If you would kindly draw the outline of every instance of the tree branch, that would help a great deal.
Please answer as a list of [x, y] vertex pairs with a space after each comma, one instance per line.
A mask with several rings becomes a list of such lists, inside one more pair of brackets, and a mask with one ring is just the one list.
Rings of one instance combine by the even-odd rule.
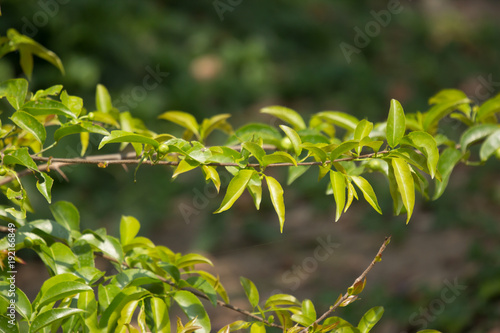
[[[367, 275], [377, 262], [381, 260], [382, 254], [391, 240], [391, 236], [385, 238], [384, 242], [380, 248], [378, 252], [372, 261], [362, 274], [355, 280], [352, 286], [354, 286], [365, 279]], [[341, 304], [347, 300], [350, 295], [347, 291], [332, 307], [321, 316], [313, 323], [299, 332], [300, 333], [306, 333], [309, 328], [315, 325], [317, 325], [323, 320], [337, 309]]]

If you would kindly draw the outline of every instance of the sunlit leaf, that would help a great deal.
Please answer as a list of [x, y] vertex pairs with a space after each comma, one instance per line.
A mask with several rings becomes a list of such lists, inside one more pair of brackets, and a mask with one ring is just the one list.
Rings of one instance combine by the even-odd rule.
[[367, 333], [371, 331], [371, 330], [381, 318], [384, 312], [384, 308], [380, 306], [369, 309], [365, 314], [364, 314], [359, 323], [358, 326], [360, 333]]
[[297, 166], [297, 161], [289, 154], [285, 152], [279, 151], [278, 151], [271, 154], [267, 155], [262, 158], [264, 167], [269, 165], [270, 164], [290, 163], [294, 165], [295, 166]]
[[273, 206], [279, 218], [280, 226], [280, 232], [283, 232], [283, 227], [285, 219], [285, 210], [283, 194], [283, 190], [280, 184], [277, 180], [270, 176], [265, 176], [271, 198]]
[[250, 280], [246, 278], [242, 277], [240, 277], [240, 282], [244, 289], [246, 295], [249, 301], [253, 308], [254, 308], [258, 305], [259, 301], [259, 293], [254, 283]]
[[481, 161], [485, 161], [499, 149], [500, 149], [500, 129], [499, 129], [494, 132], [488, 136], [481, 146], [479, 154], [480, 156]]
[[17, 111], [12, 115], [11, 119], [17, 126], [30, 133], [34, 136], [36, 140], [42, 144], [45, 142], [46, 136], [46, 131], [44, 126], [34, 117], [30, 114], [26, 112], [22, 111]]
[[484, 102], [479, 108], [476, 115], [476, 119], [477, 121], [481, 121], [500, 111], [500, 94]]
[[180, 291], [176, 291], [172, 296], [175, 301], [190, 320], [194, 319], [194, 324], [201, 326], [200, 333], [210, 333], [211, 327], [210, 320], [202, 304], [198, 298], [190, 292], [182, 290]]
[[447, 186], [449, 178], [455, 166], [461, 159], [463, 155], [460, 151], [454, 148], [450, 147], [443, 151], [440, 157], [438, 162], [437, 169], [440, 173], [442, 178], [441, 181], [437, 180], [433, 200], [437, 199], [442, 195], [444, 191]]
[[413, 146], [420, 150], [424, 154], [427, 159], [427, 165], [431, 178], [434, 178], [439, 157], [439, 152], [436, 141], [433, 136], [425, 132], [416, 131], [411, 133], [407, 136], [413, 144]]
[[121, 142], [148, 144], [156, 148], [160, 147], [158, 141], [146, 136], [129, 132], [118, 130], [114, 130], [116, 131], [112, 131], [110, 135], [104, 137], [101, 141], [98, 149], [101, 149], [105, 145], [111, 143], [123, 143]]
[[111, 112], [113, 108], [111, 98], [107, 89], [104, 85], [100, 84], [98, 84], [96, 88], [96, 97], [95, 95], [96, 103], [96, 107], [98, 112], [106, 113], [110, 113]]
[[30, 101], [24, 104], [20, 109], [23, 110], [34, 116], [45, 115], [53, 115], [64, 116], [72, 119], [76, 119], [75, 115], [67, 106], [60, 102], [50, 99], [41, 99], [34, 101]]
[[350, 177], [362, 192], [366, 201], [380, 214], [382, 214], [382, 212], [377, 200], [375, 193], [373, 190], [372, 186], [370, 184], [367, 180], [360, 176], [350, 176]]
[[406, 120], [403, 108], [398, 100], [392, 99], [391, 102], [389, 114], [387, 122], [386, 133], [387, 141], [389, 146], [393, 148], [398, 145], [401, 139], [404, 135], [406, 128]]
[[324, 112], [317, 113], [316, 116], [328, 121], [336, 125], [346, 129], [349, 131], [354, 131], [359, 121], [356, 117], [346, 113], [337, 111], [322, 111]]
[[346, 180], [344, 175], [340, 172], [330, 171], [330, 179], [334, 197], [336, 204], [336, 214], [335, 221], [337, 222], [339, 219], [345, 206], [346, 194]]
[[40, 172], [40, 176], [43, 178], [43, 182], [37, 181], [36, 186], [39, 191], [45, 198], [50, 205], [51, 201], [51, 191], [53, 183], [53, 179], [46, 173], [44, 172]]
[[81, 123], [77, 124], [66, 123], [56, 130], [54, 134], [54, 140], [57, 141], [68, 135], [87, 132], [100, 134], [109, 137], [110, 133], [102, 127], [98, 125], [95, 125], [90, 122], [86, 121], [82, 121]]
[[22, 105], [24, 104], [28, 90], [28, 82], [24, 79], [11, 79], [1, 82], [0, 83], [0, 98], [6, 97], [8, 101], [12, 106], [15, 110], [19, 110]]
[[497, 124], [480, 124], [482, 125], [477, 125], [469, 128], [463, 133], [460, 140], [460, 144], [462, 152], [465, 153], [470, 145], [488, 136], [494, 132], [500, 129], [500, 126]]
[[72, 308], [59, 308], [55, 309], [51, 309], [43, 312], [37, 315], [34, 319], [32, 323], [30, 328], [30, 332], [36, 332], [45, 327], [65, 318], [84, 312], [84, 310]]
[[200, 139], [200, 134], [198, 130], [199, 126], [194, 116], [188, 113], [180, 111], [169, 111], [160, 115], [158, 118], [167, 120], [177, 124], [187, 129], [193, 133]]
[[392, 165], [394, 172], [394, 174], [402, 200], [403, 204], [406, 209], [407, 213], [407, 219], [406, 224], [410, 220], [415, 202], [415, 196], [414, 183], [410, 168], [408, 164], [403, 160], [399, 158], [392, 158]]
[[292, 144], [293, 149], [297, 157], [298, 156], [300, 155], [302, 150], [301, 146], [302, 142], [300, 137], [297, 133], [296, 131], [289, 127], [284, 125], [280, 125], [280, 127], [285, 133], [290, 140]]
[[293, 110], [282, 106], [272, 106], [268, 107], [262, 108], [260, 112], [263, 113], [272, 115], [286, 122], [291, 125], [296, 131], [301, 130], [306, 128], [304, 121], [300, 114]]
[[467, 98], [463, 98], [456, 100], [452, 100], [434, 105], [429, 111], [425, 113], [425, 117], [423, 121], [423, 126], [425, 131], [428, 132], [432, 131], [439, 121], [447, 115], [463, 105], [472, 102]]

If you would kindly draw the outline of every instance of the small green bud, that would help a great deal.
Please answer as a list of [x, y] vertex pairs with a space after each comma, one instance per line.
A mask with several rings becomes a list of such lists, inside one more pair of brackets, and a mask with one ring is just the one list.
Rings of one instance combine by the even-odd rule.
[[25, 237], [24, 241], [24, 245], [28, 248], [31, 248], [34, 244], [33, 240], [29, 237]]
[[95, 115], [94, 112], [90, 112], [89, 114], [88, 112], [88, 119], [92, 121], [95, 119]]
[[158, 149], [158, 152], [162, 155], [164, 155], [168, 153], [169, 151], [169, 146], [165, 144], [161, 144]]

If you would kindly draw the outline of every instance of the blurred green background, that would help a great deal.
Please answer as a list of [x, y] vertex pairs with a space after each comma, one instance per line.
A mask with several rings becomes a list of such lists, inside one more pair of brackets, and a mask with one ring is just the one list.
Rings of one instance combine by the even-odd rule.
[[[234, 128], [254, 120], [276, 125], [277, 120], [259, 114], [260, 107], [277, 104], [293, 108], [304, 116], [324, 110], [339, 110], [373, 121], [384, 121], [391, 97], [399, 100], [407, 112], [426, 111], [428, 98], [443, 88], [460, 88], [478, 103], [500, 92], [500, 26], [498, 1], [408, 1], [332, 1], [322, 0], [238, 1], [8, 0], [1, 3], [0, 32], [3, 36], [8, 28], [15, 28], [58, 54], [67, 70], [64, 76], [44, 61], [35, 60], [31, 91], [62, 83], [71, 94], [83, 97], [88, 111], [94, 110], [95, 85], [102, 82], [109, 90], [115, 104], [121, 111], [128, 110], [156, 132], [182, 133], [178, 127], [156, 119], [165, 110], [181, 110], [194, 114], [198, 120], [220, 113], [231, 113]], [[476, 169], [460, 165], [450, 182], [450, 188], [438, 202], [419, 202], [409, 226], [404, 225], [404, 217], [393, 217], [387, 184], [381, 179], [377, 190], [385, 215], [379, 216], [361, 202], [337, 224], [333, 224], [333, 199], [324, 195], [325, 183], [317, 184], [314, 170], [286, 189], [287, 219], [284, 234], [279, 234], [278, 222], [269, 201], [256, 213], [250, 198], [244, 196], [230, 212], [212, 216], [221, 199], [199, 174], [187, 174], [172, 182], [170, 169], [141, 167], [135, 184], [132, 171], [117, 167], [102, 169], [85, 166], [64, 169], [71, 182], [60, 181], [54, 185], [54, 200], [71, 200], [80, 210], [84, 227], [106, 226], [111, 234], [117, 234], [120, 215], [133, 215], [143, 223], [142, 234], [177, 251], [201, 251], [213, 259], [236, 304], [245, 305], [237, 278], [241, 274], [255, 281], [265, 297], [278, 290], [318, 301], [324, 311], [364, 268], [376, 252], [385, 235], [393, 234], [394, 239], [381, 265], [374, 270], [362, 300], [338, 313], [354, 323], [371, 307], [382, 304], [387, 310], [377, 332], [412, 332], [429, 326], [447, 332], [498, 332], [500, 328], [500, 177], [498, 160]], [[318, 245], [317, 237], [328, 235], [339, 247], [324, 261], [317, 261], [307, 274], [296, 275], [294, 269], [307, 262]], [[0, 60], [0, 80], [22, 75], [16, 53]], [[68, 139], [51, 153], [55, 156], [78, 156], [77, 141]], [[445, 302], [441, 296], [454, 280], [468, 286], [451, 302]], [[33, 198], [37, 218], [50, 216], [41, 196]], [[227, 323], [234, 315], [224, 312], [211, 315], [219, 326]], [[342, 50], [347, 44], [358, 49], [347, 57]], [[459, 126], [450, 119], [445, 124], [451, 132]], [[88, 153], [97, 154], [97, 136]], [[290, 283], [289, 276], [298, 277], [301, 283]], [[214, 137], [220, 144], [225, 137]]]

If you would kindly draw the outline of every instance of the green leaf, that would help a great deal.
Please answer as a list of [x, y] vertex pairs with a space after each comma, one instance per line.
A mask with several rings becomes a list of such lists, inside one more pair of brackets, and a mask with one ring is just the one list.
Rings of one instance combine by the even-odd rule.
[[240, 282], [244, 289], [246, 295], [249, 301], [253, 308], [254, 308], [258, 305], [259, 301], [259, 294], [257, 289], [254, 283], [250, 280], [246, 278], [242, 277], [240, 277]]
[[263, 113], [272, 115], [292, 125], [295, 131], [301, 130], [307, 128], [304, 121], [300, 114], [293, 110], [282, 106], [271, 106], [269, 107], [262, 108], [260, 112]]
[[169, 111], [160, 115], [158, 118], [167, 120], [177, 124], [185, 128], [195, 134], [197, 138], [200, 138], [200, 134], [198, 130], [199, 126], [194, 116], [188, 113], [180, 111]]
[[277, 180], [270, 176], [265, 176], [271, 198], [273, 206], [279, 218], [280, 226], [280, 232], [283, 233], [283, 227], [285, 219], [285, 211], [283, 194], [283, 190], [280, 184]]
[[330, 159], [333, 163], [337, 158], [346, 153], [359, 146], [359, 141], [351, 140], [344, 142], [338, 146], [332, 151], [330, 155]]
[[11, 120], [19, 127], [33, 135], [37, 141], [43, 145], [45, 141], [46, 137], [46, 131], [44, 126], [34, 117], [28, 113], [23, 111], [17, 111], [12, 115]]
[[65, 201], [58, 201], [50, 206], [50, 209], [55, 219], [60, 225], [64, 226], [68, 230], [80, 231], [80, 216], [78, 211], [76, 207], [72, 203]]
[[258, 173], [254, 173], [251, 178], [247, 185], [247, 188], [251, 195], [255, 206], [258, 211], [260, 209], [260, 205], [262, 198], [262, 183], [261, 178], [260, 178]]
[[349, 114], [343, 112], [333, 111], [322, 111], [324, 112], [317, 113], [316, 116], [328, 121], [349, 131], [354, 131], [359, 121], [357, 118]]
[[181, 160], [176, 168], [173, 173], [172, 178], [176, 178], [179, 175], [197, 168], [200, 164], [198, 161], [193, 160], [189, 158], [185, 158]]
[[190, 267], [197, 264], [207, 264], [213, 267], [213, 263], [207, 258], [199, 254], [191, 253], [189, 253], [177, 259], [175, 263], [175, 266], [180, 269]]
[[111, 112], [113, 108], [111, 98], [107, 89], [104, 85], [100, 84], [98, 84], [96, 88], [96, 95], [95, 97], [96, 101], [96, 105], [97, 111], [105, 113], [109, 113]]
[[232, 128], [230, 124], [225, 120], [232, 116], [229, 114], [219, 114], [208, 119], [204, 119], [199, 129], [200, 133], [200, 141], [204, 141], [213, 130], [218, 129], [228, 134], [232, 133]]
[[245, 189], [249, 181], [253, 174], [254, 174], [255, 170], [244, 170], [239, 171], [237, 175], [231, 180], [229, 184], [224, 198], [220, 206], [214, 213], [219, 213], [228, 210], [241, 195]]
[[94, 125], [93, 123], [86, 121], [82, 121], [81, 123], [77, 124], [66, 123], [56, 130], [54, 134], [54, 141], [58, 141], [64, 137], [72, 134], [83, 133], [87, 132], [100, 134], [109, 137], [110, 133], [102, 127], [98, 125]]
[[372, 187], [368, 181], [362, 177], [358, 176], [350, 176], [350, 177], [362, 192], [366, 201], [380, 214], [382, 214], [382, 212], [377, 200], [377, 199]]
[[253, 142], [244, 142], [241, 147], [247, 150], [257, 159], [260, 164], [263, 164], [263, 158], [266, 154], [266, 153], [263, 148], [259, 145]]
[[[118, 319], [120, 318], [122, 309], [130, 302], [135, 300], [139, 300], [150, 293], [140, 288], [133, 286], [131, 286], [124, 289], [117, 294], [113, 299], [109, 305], [104, 311], [100, 319], [99, 324], [99, 328], [107, 328], [108, 332], [114, 332], [117, 324]], [[101, 302], [101, 297], [99, 297], [99, 302]]]
[[391, 102], [389, 114], [387, 122], [386, 133], [387, 141], [390, 147], [393, 148], [398, 145], [402, 137], [404, 136], [406, 128], [406, 120], [403, 108], [398, 100], [392, 99]]
[[6, 97], [8, 101], [12, 106], [15, 110], [19, 110], [22, 105], [24, 104], [28, 90], [28, 82], [24, 79], [9, 79], [11, 80], [4, 81], [0, 83], [0, 98]]
[[34, 116], [45, 115], [53, 115], [64, 116], [72, 119], [76, 119], [75, 115], [67, 106], [60, 102], [50, 99], [40, 99], [42, 100], [30, 101], [24, 104], [21, 109], [25, 111]]
[[170, 320], [168, 310], [168, 306], [162, 298], [155, 297], [151, 297], [151, 314], [153, 321], [153, 331], [159, 333], [170, 333]]
[[436, 141], [433, 136], [425, 132], [416, 131], [410, 133], [407, 137], [412, 141], [413, 145], [421, 151], [427, 159], [427, 165], [431, 178], [434, 178], [439, 158], [439, 152]]
[[50, 303], [55, 302], [64, 298], [74, 296], [82, 292], [88, 291], [92, 291], [92, 288], [84, 283], [76, 281], [63, 281], [53, 286], [44, 292], [37, 305], [37, 308], [40, 309], [45, 305]]
[[260, 123], [251, 123], [241, 127], [235, 131], [234, 135], [228, 139], [227, 145], [232, 145], [237, 144], [243, 142], [252, 141], [257, 139], [262, 138], [264, 144], [269, 144], [278, 147], [282, 144], [281, 143], [282, 137], [279, 131], [275, 128], [269, 125]]
[[302, 150], [301, 146], [302, 142], [300, 136], [297, 134], [298, 133], [289, 127], [284, 125], [280, 125], [280, 127], [285, 133], [290, 140], [296, 156], [300, 155]]
[[275, 294], [268, 298], [266, 302], [264, 307], [267, 308], [273, 308], [281, 306], [301, 306], [301, 304], [294, 296], [286, 294]]
[[75, 115], [77, 117], [80, 115], [83, 109], [83, 100], [81, 97], [73, 96], [68, 95], [67, 91], [63, 91], [60, 95], [60, 99], [62, 103], [68, 107]]
[[43, 312], [37, 315], [33, 321], [30, 329], [30, 333], [34, 333], [47, 326], [52, 324], [56, 322], [77, 314], [83, 313], [84, 310], [72, 308], [58, 308], [56, 309], [51, 309]]
[[425, 117], [423, 121], [423, 126], [425, 131], [428, 132], [433, 131], [438, 122], [447, 115], [455, 110], [465, 104], [472, 103], [468, 98], [462, 98], [457, 100], [452, 100], [434, 105], [429, 111], [425, 113]]
[[41, 184], [39, 180], [37, 180], [36, 186], [39, 191], [45, 198], [50, 205], [51, 201], [51, 191], [53, 183], [53, 179], [46, 173], [44, 172], [40, 172], [40, 174], [44, 181]]
[[481, 121], [486, 119], [492, 115], [498, 112], [500, 112], [500, 95], [498, 95], [486, 101], [480, 106], [477, 112], [476, 117], [476, 121]]
[[179, 286], [183, 287], [187, 287], [194, 288], [203, 292], [207, 296], [214, 307], [218, 306], [217, 305], [217, 296], [216, 291], [209, 281], [204, 278], [200, 276], [192, 276], [187, 278], [185, 282], [181, 280], [181, 284]]
[[34, 171], [38, 171], [37, 165], [36, 165], [31, 157], [28, 152], [28, 148], [19, 148], [15, 150], [4, 155], [3, 160], [3, 164], [6, 165], [12, 165], [16, 164], [24, 166]]
[[322, 144], [316, 144], [304, 143], [300, 145], [302, 146], [301, 147], [307, 150], [316, 158], [318, 158], [315, 160], [319, 160], [324, 163], [328, 157], [326, 152], [322, 149], [324, 145]]
[[120, 238], [122, 246], [124, 246], [130, 243], [135, 237], [136, 236], [140, 229], [140, 224], [138, 220], [133, 217], [129, 216], [122, 216], [120, 223]]
[[265, 323], [260, 322], [256, 322], [252, 324], [250, 331], [250, 333], [266, 333], [266, 328], [264, 324]]
[[339, 219], [345, 206], [346, 196], [346, 180], [344, 175], [340, 172], [330, 171], [330, 179], [334, 197], [336, 204], [336, 214], [335, 221], [336, 223]]
[[411, 217], [413, 210], [415, 202], [415, 197], [414, 182], [411, 171], [409, 166], [403, 159], [397, 158], [392, 158], [392, 165], [394, 172], [394, 174], [402, 200], [403, 204], [406, 209], [407, 213], [407, 219], [406, 223], [408, 223]]
[[175, 301], [190, 320], [195, 319], [194, 323], [202, 327], [199, 331], [201, 333], [210, 333], [211, 327], [210, 320], [202, 304], [198, 298], [190, 292], [182, 290], [181, 291], [177, 291], [173, 294], [173, 298]]
[[130, 286], [140, 286], [146, 284], [152, 284], [162, 282], [157, 275], [148, 270], [143, 269], [129, 268], [116, 275], [112, 278], [110, 283], [117, 286], [122, 290]]
[[218, 194], [218, 191], [219, 193], [221, 183], [219, 174], [217, 173], [216, 168], [212, 166], [202, 165], [202, 170], [205, 176], [205, 181], [211, 180], [216, 188]]
[[290, 185], [297, 179], [310, 169], [310, 166], [300, 166], [294, 167], [296, 166], [290, 166], [288, 170], [288, 171], [287, 185]]
[[105, 145], [111, 143], [120, 143], [124, 142], [129, 143], [136, 143], [147, 144], [153, 146], [156, 150], [159, 146], [158, 141], [146, 136], [129, 132], [119, 130], [111, 131], [111, 134], [103, 138], [100, 143], [98, 149], [101, 149]]
[[101, 251], [111, 257], [115, 259], [119, 262], [123, 262], [123, 250], [119, 241], [115, 238], [110, 236], [106, 236], [102, 237], [95, 233], [86, 233], [79, 238], [86, 241], [90, 244], [94, 246]]
[[463, 133], [460, 140], [460, 144], [462, 152], [465, 153], [471, 144], [480, 140], [488, 136], [499, 129], [500, 127], [498, 124], [480, 124], [482, 125], [477, 125], [469, 128]]
[[270, 154], [263, 157], [263, 166], [265, 167], [271, 164], [290, 163], [294, 165], [295, 166], [297, 166], [297, 161], [289, 154], [285, 152], [279, 151]]
[[37, 251], [42, 260], [52, 269], [54, 274], [70, 273], [74, 271], [78, 264], [78, 260], [75, 255], [68, 246], [59, 242], [55, 242], [49, 247], [43, 244], [40, 244], [40, 251]]
[[436, 182], [435, 192], [433, 197], [433, 201], [437, 199], [442, 195], [444, 191], [447, 186], [450, 175], [455, 166], [461, 159], [463, 155], [460, 151], [454, 148], [450, 147], [443, 151], [438, 162], [437, 169], [441, 175], [442, 179]]
[[481, 146], [479, 154], [480, 156], [481, 161], [485, 161], [499, 149], [500, 149], [500, 129], [498, 129], [498, 130], [489, 135], [486, 140], [485, 140]]
[[63, 87], [62, 85], [55, 85], [43, 90], [38, 90], [33, 97], [33, 100], [36, 100], [45, 97], [50, 96], [54, 96], [59, 95]]
[[[362, 119], [357, 125], [354, 132], [354, 140], [356, 141], [362, 141], [368, 143], [370, 143], [372, 139], [368, 137], [373, 128], [373, 123], [370, 122], [365, 119]], [[356, 153], [359, 155], [361, 152], [363, 145], [360, 144], [356, 149]]]
[[381, 318], [384, 312], [384, 308], [380, 306], [372, 308], [371, 309], [367, 311], [361, 319], [358, 325], [358, 330], [359, 328], [360, 333], [365, 333], [370, 332], [370, 331], [376, 324]]

